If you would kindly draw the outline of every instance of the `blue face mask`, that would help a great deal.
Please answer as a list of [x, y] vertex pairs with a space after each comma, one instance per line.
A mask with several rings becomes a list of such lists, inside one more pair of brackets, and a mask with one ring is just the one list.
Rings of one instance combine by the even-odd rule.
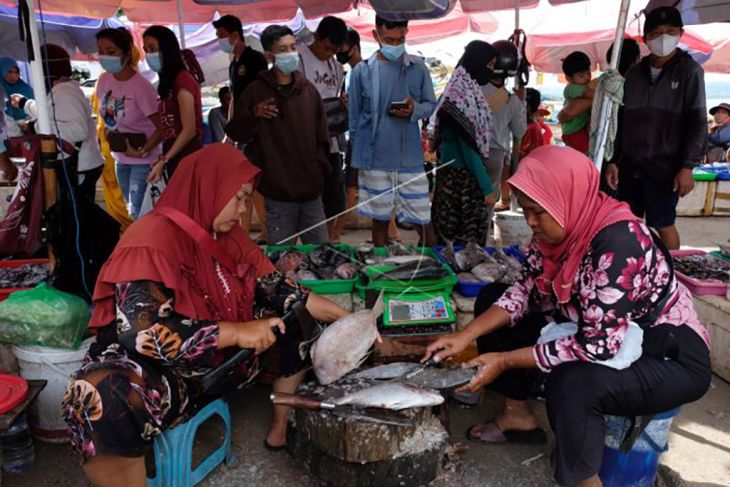
[[101, 66], [104, 70], [113, 74], [116, 74], [122, 71], [124, 67], [122, 66], [121, 57], [116, 56], [99, 55], [99, 62]]
[[384, 57], [390, 61], [395, 61], [405, 54], [405, 43], [404, 43], [397, 46], [395, 46], [384, 44], [381, 45], [380, 50]]
[[146, 61], [151, 70], [155, 72], [160, 73], [163, 67], [161, 55], [158, 51], [153, 53], [148, 53], [146, 56]]
[[299, 54], [296, 52], [291, 52], [287, 53], [281, 53], [275, 55], [275, 64], [276, 68], [284, 74], [288, 75], [299, 69]]
[[230, 43], [229, 38], [222, 38], [218, 39], [219, 46], [222, 51], [227, 54], [231, 54], [234, 50], [234, 46]]

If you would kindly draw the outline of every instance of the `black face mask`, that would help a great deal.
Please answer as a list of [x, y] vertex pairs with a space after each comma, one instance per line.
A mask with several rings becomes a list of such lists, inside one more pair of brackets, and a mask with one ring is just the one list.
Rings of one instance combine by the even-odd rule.
[[474, 78], [477, 83], [481, 86], [488, 84], [493, 74], [492, 70], [488, 68], [485, 68], [474, 74]]
[[353, 55], [348, 52], [338, 52], [337, 54], [336, 52], [336, 57], [337, 61], [343, 65], [347, 64], [351, 60], [352, 56]]

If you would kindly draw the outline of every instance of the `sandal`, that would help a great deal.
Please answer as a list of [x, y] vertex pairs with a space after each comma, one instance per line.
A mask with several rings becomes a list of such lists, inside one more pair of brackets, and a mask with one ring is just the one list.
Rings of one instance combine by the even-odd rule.
[[475, 437], [472, 433], [473, 429], [478, 425], [473, 425], [466, 430], [465, 436], [467, 440], [478, 443], [487, 444], [503, 444], [507, 443], [527, 445], [535, 445], [547, 443], [547, 436], [544, 431], [540, 427], [527, 431], [521, 431], [515, 430], [503, 432], [500, 430], [494, 421], [490, 421], [483, 424], [483, 429], [480, 437]]
[[510, 206], [508, 205], [504, 205], [500, 203], [499, 203], [494, 206], [494, 212], [502, 212], [510, 210]]
[[286, 450], [288, 448], [286, 443], [280, 446], [271, 446], [265, 438], [263, 441], [264, 448], [268, 451], [273, 452], [280, 452]]

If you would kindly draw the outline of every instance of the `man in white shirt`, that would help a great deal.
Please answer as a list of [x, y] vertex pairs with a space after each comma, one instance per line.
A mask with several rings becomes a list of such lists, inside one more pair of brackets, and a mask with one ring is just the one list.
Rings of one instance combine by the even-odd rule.
[[[341, 97], [345, 74], [342, 64], [335, 59], [335, 55], [339, 52], [347, 37], [347, 26], [341, 19], [331, 16], [322, 18], [317, 29], [314, 42], [310, 45], [300, 49], [302, 71], [307, 78], [317, 89], [324, 102], [326, 113], [333, 105], [337, 108], [337, 99]], [[326, 219], [331, 218], [345, 210], [346, 204], [342, 152], [347, 148], [343, 133], [334, 133], [333, 126], [329, 123], [331, 132], [330, 147], [330, 162], [332, 166], [332, 171], [325, 181], [322, 197]], [[327, 223], [330, 243], [338, 243], [340, 238], [337, 220], [333, 220]], [[342, 108], [346, 112], [346, 108], [343, 103]]]

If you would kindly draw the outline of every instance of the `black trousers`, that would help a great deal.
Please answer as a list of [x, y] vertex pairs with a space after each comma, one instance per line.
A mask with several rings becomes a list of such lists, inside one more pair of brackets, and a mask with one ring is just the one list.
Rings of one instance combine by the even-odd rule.
[[[658, 414], [699, 399], [709, 388], [711, 377], [709, 350], [703, 340], [688, 326], [660, 325], [644, 330], [643, 356], [628, 368], [620, 370], [589, 362], [572, 362], [559, 365], [550, 372], [546, 390], [548, 419], [556, 437], [556, 464], [555, 479], [562, 485], [571, 485], [597, 474], [601, 466], [605, 432], [603, 415], [630, 416], [642, 416]], [[515, 395], [534, 388], [534, 379], [522, 376], [509, 376], [514, 383], [500, 387]], [[485, 310], [484, 304], [496, 294], [504, 292], [490, 286], [483, 290], [477, 301], [480, 313]], [[518, 334], [516, 330], [525, 325], [531, 330], [535, 327], [534, 317], [528, 315], [511, 329], [500, 329], [513, 333], [516, 338], [527, 338]], [[488, 336], [480, 339], [483, 343], [479, 349], [504, 345], [510, 336], [503, 336], [491, 343]], [[526, 346], [523, 340], [509, 349], [514, 349]]]
[[343, 161], [340, 153], [330, 153], [329, 157], [331, 168], [330, 174], [325, 178], [322, 197], [325, 215], [326, 218], [330, 218], [344, 211], [346, 207], [345, 178], [343, 170]]
[[82, 171], [77, 174], [80, 176], [84, 175], [83, 181], [77, 185], [77, 189], [80, 196], [87, 198], [94, 203], [96, 195], [96, 188], [97, 182], [103, 172], [104, 167], [103, 165], [87, 171]]

